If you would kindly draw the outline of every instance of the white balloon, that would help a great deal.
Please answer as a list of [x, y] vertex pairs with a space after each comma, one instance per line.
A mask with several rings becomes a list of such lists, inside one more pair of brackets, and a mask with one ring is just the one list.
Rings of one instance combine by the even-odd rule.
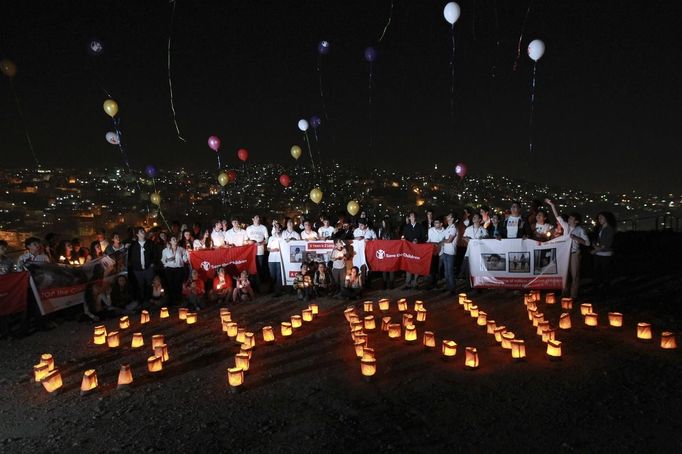
[[446, 4], [443, 13], [445, 18], [448, 23], [453, 24], [458, 20], [461, 11], [459, 5], [455, 2], [450, 2]]
[[105, 137], [108, 142], [113, 145], [117, 145], [121, 142], [120, 141], [118, 134], [114, 132], [107, 132]]
[[528, 54], [531, 59], [537, 62], [544, 54], [545, 50], [545, 45], [543, 41], [538, 39], [534, 39], [536, 40], [531, 41], [528, 47]]
[[298, 123], [298, 128], [303, 132], [307, 131], [308, 127], [309, 129], [309, 124], [307, 120], [303, 119], [300, 119]]

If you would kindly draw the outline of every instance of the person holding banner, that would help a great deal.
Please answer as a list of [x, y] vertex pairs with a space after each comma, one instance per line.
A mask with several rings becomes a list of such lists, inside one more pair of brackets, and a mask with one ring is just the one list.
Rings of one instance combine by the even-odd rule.
[[269, 273], [273, 281], [273, 286], [272, 290], [275, 297], [281, 296], [282, 283], [281, 258], [281, 227], [279, 223], [273, 223], [272, 234], [269, 238], [267, 244]]
[[443, 233], [443, 254], [442, 256], [447, 289], [448, 289], [451, 295], [456, 295], [455, 265], [456, 243], [457, 243], [458, 231], [455, 222], [455, 218], [453, 213], [448, 213], [446, 217], [447, 226]]
[[432, 226], [428, 228], [427, 242], [435, 245], [431, 261], [430, 272], [430, 280], [428, 290], [436, 288], [441, 270], [444, 268], [444, 264], [442, 256], [443, 246], [443, 241], [445, 237], [445, 229], [443, 229], [440, 219], [433, 219], [432, 211], [427, 211], [427, 215], [431, 213], [430, 218], [431, 216], [432, 221], [430, 221]]
[[355, 240], [373, 240], [377, 238], [376, 233], [371, 229], [368, 226], [367, 220], [364, 218], [360, 218], [358, 221], [358, 227], [354, 230], [353, 235]]
[[320, 239], [325, 240], [330, 240], [336, 232], [336, 228], [330, 225], [329, 217], [323, 215], [322, 220], [322, 226], [318, 230], [318, 235]]
[[[426, 233], [421, 223], [417, 223], [416, 219], [416, 215], [414, 211], [411, 211], [408, 215], [407, 222], [403, 228], [403, 232], [402, 239], [412, 242], [416, 244], [426, 242]], [[406, 271], [405, 278], [405, 282], [403, 290], [409, 290], [417, 287], [418, 275]]]
[[[392, 227], [390, 222], [390, 218], [387, 214], [381, 221], [378, 231], [377, 235], [378, 239], [383, 240], [391, 240], [395, 239]], [[384, 290], [393, 288], [394, 276], [394, 271], [383, 271], [382, 274], [383, 288]]]
[[331, 254], [332, 268], [332, 276], [334, 284], [336, 287], [336, 291], [340, 292], [344, 285], [346, 273], [346, 260], [348, 253], [343, 240], [337, 239], [334, 244], [334, 249]]
[[252, 219], [252, 225], [248, 226], [246, 229], [247, 240], [257, 245], [257, 253], [256, 258], [257, 272], [255, 282], [256, 289], [260, 286], [260, 282], [266, 278], [265, 253], [266, 244], [269, 236], [267, 229], [264, 225], [260, 224], [260, 219], [259, 215], [254, 215]]
[[300, 236], [302, 240], [311, 241], [318, 240], [318, 236], [317, 232], [312, 229], [312, 225], [310, 221], [306, 219], [303, 223], [303, 230], [300, 235]]
[[22, 270], [27, 270], [26, 265], [31, 262], [50, 262], [49, 257], [41, 252], [41, 244], [40, 239], [33, 237], [28, 237], [24, 242], [25, 247], [27, 250], [27, 252], [23, 254], [18, 258], [17, 265], [17, 269]]
[[294, 230], [294, 224], [292, 218], [286, 218], [286, 229], [282, 233], [282, 239], [286, 241], [296, 240], [300, 240], [301, 238], [300, 234]]
[[502, 223], [502, 238], [511, 238], [515, 239], [520, 238], [528, 238], [532, 236], [532, 232], [531, 227], [527, 220], [522, 217], [520, 202], [515, 201], [511, 204], [509, 217]]
[[219, 221], [215, 221], [213, 230], [210, 235], [212, 246], [215, 248], [223, 247], [226, 244], [225, 239], [225, 233], [223, 230], [223, 224]]
[[234, 217], [231, 220], [232, 228], [225, 232], [224, 237], [226, 245], [231, 247], [234, 246], [242, 246], [247, 243], [248, 236], [246, 230], [242, 229], [238, 218]]

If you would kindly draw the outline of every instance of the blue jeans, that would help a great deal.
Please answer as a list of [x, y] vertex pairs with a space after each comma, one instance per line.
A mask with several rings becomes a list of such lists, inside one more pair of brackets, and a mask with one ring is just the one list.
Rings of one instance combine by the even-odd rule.
[[269, 273], [273, 281], [273, 289], [272, 289], [274, 293], [280, 293], [282, 285], [281, 270], [280, 272], [281, 264], [278, 262], [268, 262]]
[[452, 292], [454, 292], [456, 287], [455, 275], [455, 271], [454, 267], [455, 263], [455, 256], [443, 253], [441, 257], [442, 257], [447, 288]]

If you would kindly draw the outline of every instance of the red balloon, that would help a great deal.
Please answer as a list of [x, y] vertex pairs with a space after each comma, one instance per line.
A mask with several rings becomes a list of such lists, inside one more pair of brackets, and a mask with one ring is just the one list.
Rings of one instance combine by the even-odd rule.
[[244, 162], [245, 162], [248, 160], [249, 154], [248, 150], [242, 148], [238, 150], [237, 155], [240, 160]]
[[457, 163], [455, 169], [455, 173], [462, 179], [466, 176], [467, 172], [467, 166], [463, 163]]
[[291, 181], [290, 177], [286, 174], [282, 174], [279, 178], [279, 181], [282, 186], [287, 187], [290, 185]]
[[234, 170], [229, 170], [227, 173], [228, 180], [229, 182], [233, 182], [236, 181], [237, 177], [237, 172]]

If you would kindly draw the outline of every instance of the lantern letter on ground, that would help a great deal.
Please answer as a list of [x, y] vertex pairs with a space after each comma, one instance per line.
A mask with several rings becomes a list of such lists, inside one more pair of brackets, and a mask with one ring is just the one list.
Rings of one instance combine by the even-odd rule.
[[81, 390], [81, 395], [85, 395], [95, 389], [98, 385], [98, 381], [96, 371], [97, 370], [91, 369], [85, 371], [82, 380], [81, 387], [80, 392]]
[[592, 309], [592, 304], [588, 303], [584, 303], [580, 305], [581, 315], [585, 315], [592, 312], [593, 308]]
[[93, 343], [97, 345], [102, 345], [106, 343], [106, 327], [102, 325], [98, 326], [97, 325], [94, 329], [93, 339]]
[[565, 330], [571, 329], [571, 321], [570, 314], [568, 313], [562, 313], [560, 317], [559, 324], [559, 328]]
[[37, 384], [38, 383], [50, 372], [49, 369], [49, 365], [47, 364], [40, 363], [36, 365], [34, 365], [34, 380]]
[[161, 371], [163, 367], [163, 362], [161, 357], [157, 356], [152, 356], [148, 358], [148, 371], [154, 373]]
[[186, 320], [188, 311], [188, 308], [181, 307], [178, 311], [179, 320]]
[[515, 339], [511, 341], [511, 348], [512, 358], [518, 360], [522, 360], [526, 357], [525, 346], [525, 342], [522, 340]]
[[406, 343], [413, 343], [417, 341], [417, 333], [416, 326], [412, 325], [409, 325], [405, 327], [404, 339]]
[[442, 356], [444, 359], [448, 359], [452, 358], [456, 355], [457, 343], [451, 340], [443, 340], [442, 343]]
[[161, 345], [165, 344], [165, 340], [164, 335], [153, 335], [152, 338], [152, 348], [154, 348], [160, 345]]
[[584, 315], [584, 322], [586, 326], [590, 327], [594, 327], [598, 326], [598, 314], [594, 313], [589, 313]]
[[287, 337], [291, 336], [293, 331], [291, 323], [287, 322], [281, 322], [281, 332], [282, 336]]
[[363, 304], [363, 308], [364, 312], [373, 312], [373, 302], [371, 301], [365, 301]]
[[388, 299], [384, 298], [379, 300], [379, 309], [383, 312], [387, 311], [389, 310], [390, 302]]
[[128, 316], [124, 316], [120, 318], [119, 323], [119, 328], [122, 330], [126, 329], [130, 327], [130, 323], [129, 318]]
[[397, 301], [398, 309], [401, 312], [407, 311], [407, 300], [404, 298], [402, 298]]
[[167, 307], [162, 307], [160, 310], [160, 318], [169, 318], [169, 311]]
[[271, 343], [275, 341], [275, 337], [274, 332], [272, 326], [264, 326], [262, 329], [262, 333], [264, 342], [269, 343]]
[[652, 331], [651, 324], [647, 323], [640, 322], [637, 326], [637, 337], [639, 340], [646, 341], [650, 341], [652, 338]]
[[370, 358], [364, 359], [364, 357], [361, 361], [361, 372], [363, 376], [366, 380], [375, 375], [376, 371], [376, 359]]
[[433, 332], [429, 331], [425, 331], [424, 334], [423, 339], [423, 343], [424, 347], [430, 349], [435, 348], [436, 344], [435, 343], [435, 336]]
[[392, 339], [400, 338], [401, 334], [401, 325], [399, 324], [389, 324], [388, 327], [388, 337]]
[[465, 347], [465, 367], [468, 369], [474, 369], [478, 368], [479, 364], [479, 360], [476, 347]]
[[374, 317], [374, 316], [369, 315], [371, 316], [366, 316], [364, 319], [364, 329], [370, 331], [375, 329], [376, 325]]
[[63, 386], [62, 380], [60, 372], [58, 369], [54, 369], [45, 376], [41, 381], [41, 383], [47, 392], [51, 393], [56, 391]]
[[189, 325], [195, 324], [197, 321], [197, 313], [195, 312], [187, 312], [186, 317], [186, 323]]
[[113, 348], [119, 347], [120, 343], [120, 337], [118, 331], [114, 331], [107, 334], [107, 343], [108, 347]]
[[302, 320], [305, 322], [311, 322], [313, 319], [313, 314], [312, 309], [308, 308], [309, 309], [304, 309], [302, 312]]
[[573, 307], [573, 299], [568, 297], [565, 297], [561, 299], [561, 306], [563, 310], [571, 310]]
[[545, 299], [545, 301], [547, 305], [551, 305], [556, 303], [556, 297], [554, 293], [547, 293]]
[[547, 341], [547, 348], [546, 353], [550, 359], [557, 359], [561, 358], [562, 354], [562, 342], [554, 340]]
[[622, 313], [614, 312], [610, 312], [608, 314], [609, 324], [612, 328], [613, 327], [617, 328], [622, 327], [623, 320], [623, 316]]
[[134, 333], [132, 338], [131, 345], [132, 348], [139, 348], [143, 346], [144, 345], [144, 341], [142, 333]]
[[228, 368], [228, 383], [231, 388], [235, 391], [243, 384], [244, 380], [244, 372], [242, 368], [238, 367]]
[[244, 353], [237, 353], [235, 356], [235, 367], [237, 367], [242, 368], [245, 372], [249, 370], [249, 363], [250, 363], [249, 359], [248, 354]]
[[162, 358], [162, 362], [167, 362], [169, 359], [168, 349], [166, 344], [160, 344], [153, 347], [154, 355]]
[[382, 318], [381, 329], [383, 331], [388, 331], [391, 320], [391, 317], [387, 316]]
[[131, 369], [129, 365], [122, 365], [119, 372], [117, 386], [119, 387], [128, 385], [133, 382], [133, 377]]
[[143, 324], [149, 323], [151, 321], [149, 312], [147, 310], [143, 310], [141, 313], [140, 319], [140, 323]]
[[297, 315], [293, 315], [292, 317], [291, 315], [291, 322], [292, 328], [296, 329], [301, 327], [302, 325], [302, 320], [301, 316]]
[[673, 332], [664, 331], [661, 335], [661, 341], [660, 345], [662, 349], [677, 349], [676, 337]]

